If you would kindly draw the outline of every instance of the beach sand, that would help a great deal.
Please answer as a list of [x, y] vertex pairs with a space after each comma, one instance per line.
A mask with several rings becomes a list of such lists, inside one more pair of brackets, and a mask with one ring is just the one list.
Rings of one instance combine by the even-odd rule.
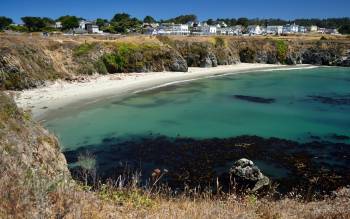
[[312, 67], [308, 65], [292, 66], [265, 64], [252, 64], [242, 63], [240, 64], [214, 67], [212, 68], [189, 68], [189, 72], [164, 72], [142, 73], [122, 73], [106, 75], [102, 75], [88, 76], [86, 81], [72, 82], [58, 80], [42, 87], [21, 91], [13, 92], [17, 105], [25, 110], [30, 110], [34, 118], [38, 120], [42, 119], [50, 111], [54, 111], [69, 105], [80, 103], [97, 101], [108, 96], [125, 96], [147, 89], [193, 80], [225, 74], [232, 74], [245, 73], [276, 69], [290, 69]]

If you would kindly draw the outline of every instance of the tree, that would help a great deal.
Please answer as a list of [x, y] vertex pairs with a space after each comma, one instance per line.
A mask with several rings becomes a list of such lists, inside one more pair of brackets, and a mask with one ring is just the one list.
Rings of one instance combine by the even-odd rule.
[[123, 13], [117, 13], [119, 14], [115, 14], [111, 21], [111, 25], [112, 27], [108, 29], [108, 31], [118, 33], [138, 32], [142, 29], [141, 28], [142, 22], [140, 21], [136, 18], [132, 18], [129, 14]]
[[189, 22], [195, 22], [197, 20], [197, 16], [192, 14], [188, 15], [183, 15], [173, 18], [172, 17], [171, 19], [164, 21], [168, 23], [185, 24]]
[[28, 17], [22, 17], [21, 19], [24, 23], [24, 24], [28, 29], [30, 31], [39, 31], [46, 26], [45, 23], [45, 22], [42, 18], [38, 17], [32, 17], [26, 16]]
[[156, 23], [156, 20], [151, 16], [146, 16], [143, 20], [144, 23]]
[[79, 20], [76, 16], [72, 16], [66, 15], [67, 16], [63, 16], [59, 18], [58, 17], [58, 22], [59, 20], [62, 24], [62, 29], [64, 30], [68, 30], [79, 27]]
[[247, 27], [249, 24], [249, 19], [247, 18], [238, 18], [237, 23], [237, 25], [241, 25], [245, 27]]
[[214, 25], [215, 24], [213, 20], [214, 19], [208, 19], [207, 22], [208, 25]]
[[6, 28], [11, 24], [13, 23], [12, 19], [8, 18], [9, 17], [0, 16], [0, 31]]
[[42, 21], [45, 25], [45, 27], [49, 27], [55, 25], [55, 21], [52, 19], [47, 17], [43, 17], [45, 18], [42, 18]]
[[96, 21], [96, 25], [100, 28], [104, 27], [108, 22], [108, 20], [107, 19], [97, 18]]
[[342, 26], [339, 28], [339, 33], [344, 34], [350, 34], [350, 24], [346, 24]]
[[111, 21], [112, 22], [117, 22], [126, 21], [130, 20], [131, 16], [129, 14], [125, 13], [119, 13], [115, 14]]

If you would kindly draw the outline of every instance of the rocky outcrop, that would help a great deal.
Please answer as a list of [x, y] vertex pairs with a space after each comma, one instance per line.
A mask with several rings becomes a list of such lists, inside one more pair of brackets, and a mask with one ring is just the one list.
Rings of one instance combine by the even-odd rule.
[[230, 172], [237, 181], [239, 184], [243, 184], [243, 186], [247, 186], [251, 188], [250, 192], [256, 192], [263, 188], [265, 186], [269, 185], [270, 181], [268, 177], [262, 174], [260, 170], [253, 162], [253, 161], [243, 158], [234, 163], [233, 167], [230, 170]]
[[47, 178], [56, 177], [60, 175], [70, 176], [64, 155], [60, 151], [59, 143], [56, 138], [38, 124], [31, 120], [29, 113], [23, 112], [19, 110], [12, 99], [7, 95], [0, 91], [0, 172], [2, 177], [14, 177], [14, 179], [24, 177], [29, 171]]

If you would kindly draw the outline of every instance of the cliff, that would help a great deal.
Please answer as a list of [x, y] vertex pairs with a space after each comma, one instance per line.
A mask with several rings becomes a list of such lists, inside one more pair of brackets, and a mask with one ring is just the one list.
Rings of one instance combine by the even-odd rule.
[[242, 62], [252, 63], [285, 64], [308, 64], [338, 66], [350, 66], [350, 39], [343, 37], [334, 37], [329, 39], [311, 38], [263, 37], [149, 37], [145, 36], [121, 37], [115, 39], [83, 37], [61, 37], [44, 38], [37, 36], [14, 36], [2, 35], [0, 47], [0, 89], [19, 90], [43, 85], [45, 81], [58, 79], [73, 80], [79, 75], [86, 74], [107, 74], [123, 72], [177, 71], [186, 72], [189, 67], [214, 67], [218, 65], [227, 65]]

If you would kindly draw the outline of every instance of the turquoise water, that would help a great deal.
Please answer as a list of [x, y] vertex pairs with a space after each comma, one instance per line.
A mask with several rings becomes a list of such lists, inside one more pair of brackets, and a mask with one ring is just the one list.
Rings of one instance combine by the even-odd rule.
[[[107, 138], [122, 139], [148, 135], [164, 135], [169, 137], [216, 138], [230, 137], [242, 135], [257, 135], [263, 137], [276, 137], [304, 142], [316, 139], [335, 141], [332, 134], [350, 136], [350, 68], [330, 68], [322, 68], [282, 71], [253, 72], [249, 74], [229, 75], [189, 82], [160, 88], [135, 94], [123, 99], [111, 98], [94, 103], [81, 108], [79, 112], [62, 109], [58, 116], [48, 119], [44, 125], [59, 136], [64, 150], [73, 150], [79, 147], [101, 143], [102, 140]], [[341, 141], [348, 143], [347, 139]]]

